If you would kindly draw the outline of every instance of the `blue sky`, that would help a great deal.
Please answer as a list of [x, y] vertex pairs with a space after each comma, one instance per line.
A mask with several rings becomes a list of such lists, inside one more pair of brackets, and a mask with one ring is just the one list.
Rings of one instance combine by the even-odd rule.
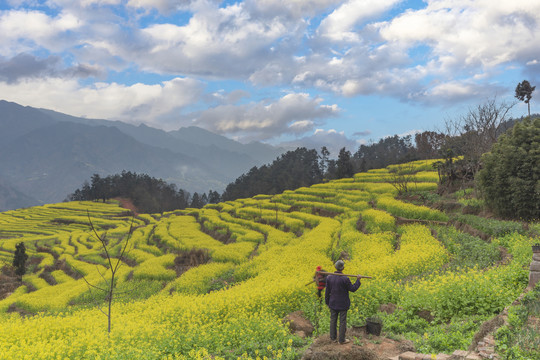
[[[515, 85], [526, 78], [534, 86], [540, 81], [540, 0], [440, 0], [418, 1], [382, 0], [249, 0], [243, 1], [189, 0], [0, 0], [0, 98], [29, 106], [47, 108], [77, 116], [118, 120], [170, 130], [193, 125], [245, 142], [254, 141], [321, 148], [325, 144], [334, 152], [344, 146], [354, 152], [358, 145], [396, 134], [401, 135], [427, 130], [443, 130], [445, 121], [465, 114], [469, 108], [496, 96], [499, 101], [513, 102]], [[513, 107], [513, 116], [522, 116], [527, 112], [525, 103]], [[532, 111], [537, 110], [533, 93]]]

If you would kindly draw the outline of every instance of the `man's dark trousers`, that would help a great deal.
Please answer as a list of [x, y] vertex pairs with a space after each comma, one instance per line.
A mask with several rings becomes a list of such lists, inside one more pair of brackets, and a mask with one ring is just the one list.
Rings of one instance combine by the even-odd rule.
[[330, 337], [333, 341], [337, 339], [337, 322], [339, 316], [339, 342], [341, 343], [345, 342], [345, 338], [347, 322], [347, 310], [336, 310], [330, 309], [330, 315], [331, 313], [330, 322]]

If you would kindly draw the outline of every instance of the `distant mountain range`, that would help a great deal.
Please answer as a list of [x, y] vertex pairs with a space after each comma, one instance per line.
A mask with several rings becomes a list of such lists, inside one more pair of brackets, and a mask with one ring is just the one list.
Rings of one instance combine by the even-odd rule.
[[253, 167], [271, 162], [286, 150], [257, 142], [243, 144], [197, 127], [188, 127], [169, 132], [143, 125], [136, 126], [117, 121], [79, 118], [49, 110], [21, 106], [15, 103], [0, 100], [0, 211], [62, 201], [95, 173], [104, 176], [119, 173], [123, 170], [146, 174], [164, 180], [190, 192], [223, 191], [226, 185]]

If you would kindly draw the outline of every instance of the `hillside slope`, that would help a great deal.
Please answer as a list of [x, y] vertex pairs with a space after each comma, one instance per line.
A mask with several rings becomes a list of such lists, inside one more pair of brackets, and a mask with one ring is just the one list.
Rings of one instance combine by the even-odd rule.
[[[302, 310], [315, 326], [315, 335], [327, 333], [329, 324], [328, 308], [320, 305], [311, 282], [316, 266], [331, 270], [335, 259], [345, 258], [347, 273], [372, 275], [352, 297], [349, 324], [360, 324], [369, 316], [377, 314], [383, 318], [385, 335], [411, 340], [418, 351], [424, 353], [451, 352], [469, 347], [482, 322], [497, 314], [520, 294], [527, 284], [527, 266], [531, 258], [531, 245], [540, 225], [497, 221], [459, 213], [448, 214], [432, 208], [402, 201], [389, 181], [400, 166], [357, 174], [353, 178], [333, 181], [272, 196], [265, 195], [164, 214], [140, 215], [134, 218], [135, 232], [127, 239], [131, 216], [115, 204], [83, 202], [61, 203], [0, 214], [0, 260], [9, 261], [18, 242], [25, 241], [30, 257], [28, 274], [24, 275], [20, 287], [0, 302], [0, 319], [4, 326], [0, 338], [0, 352], [8, 357], [82, 357], [90, 355], [116, 359], [144, 357], [148, 359], [231, 359], [260, 357], [298, 359], [310, 340], [291, 333], [281, 318], [294, 311]], [[100, 235], [106, 232], [113, 255], [129, 240], [129, 249], [118, 274], [118, 297], [113, 306], [112, 333], [106, 333], [106, 319], [95, 306], [104, 295], [89, 288], [73, 269], [85, 275], [90, 283], [105, 286], [102, 275], [107, 273], [107, 261], [100, 255], [102, 248], [89, 227], [86, 210]], [[429, 160], [413, 163], [415, 176], [410, 188], [419, 198], [436, 198], [437, 176]], [[478, 228], [490, 236], [489, 242], [456, 229], [457, 222]], [[392, 314], [378, 312], [381, 305], [391, 303], [398, 309]], [[23, 320], [13, 313], [34, 314], [42, 311], [50, 312]]]
[[7, 181], [5, 181], [0, 177], [0, 211], [4, 209], [9, 209], [25, 207], [33, 206], [39, 202], [37, 200], [30, 197], [24, 194], [10, 186]]
[[18, 190], [37, 199], [42, 203], [58, 202], [64, 199], [94, 173], [103, 174], [119, 173], [123, 170], [153, 174], [170, 182], [181, 184], [185, 188], [194, 188], [198, 182], [210, 186], [218, 186], [218, 181], [213, 182], [204, 179], [216, 178], [216, 174], [208, 167], [194, 159], [159, 148], [143, 144], [124, 134], [117, 129], [100, 126], [91, 127], [73, 123], [58, 122], [33, 130], [0, 145], [0, 173], [13, 184], [17, 184]]
[[27, 197], [25, 201], [18, 202], [15, 198], [9, 205], [0, 207], [0, 211], [27, 206], [30, 199], [32, 205], [62, 201], [94, 173], [105, 176], [121, 171], [146, 172], [151, 176], [158, 177], [192, 193], [213, 190], [222, 191], [227, 184], [251, 168], [271, 161], [284, 150], [261, 144], [242, 144], [199, 128], [182, 128], [172, 133], [142, 125], [136, 126], [116, 121], [80, 118], [44, 109], [38, 109], [0, 100], [0, 171], [6, 185]]

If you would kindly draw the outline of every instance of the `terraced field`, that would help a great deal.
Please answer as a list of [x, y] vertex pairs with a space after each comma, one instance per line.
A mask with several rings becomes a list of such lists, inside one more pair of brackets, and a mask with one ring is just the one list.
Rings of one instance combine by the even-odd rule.
[[[391, 315], [382, 314], [388, 334], [409, 338], [424, 352], [450, 351], [467, 347], [481, 322], [500, 311], [521, 293], [527, 282], [527, 265], [531, 257], [531, 244], [538, 240], [530, 230], [538, 230], [538, 224], [490, 223], [471, 215], [461, 217], [459, 222], [494, 231], [488, 242], [457, 230], [447, 221], [455, 219], [438, 210], [397, 199], [396, 173], [407, 169], [411, 193], [426, 194], [436, 189], [438, 177], [431, 165], [434, 161], [421, 161], [402, 166], [356, 174], [354, 178], [328, 182], [273, 196], [264, 195], [170, 213], [132, 216], [116, 203], [71, 202], [0, 213], [0, 261], [10, 265], [17, 242], [24, 242], [29, 256], [28, 271], [16, 289], [0, 298], [0, 359], [28, 358], [33, 359], [141, 359], [298, 358], [309, 341], [291, 334], [281, 318], [294, 311], [302, 310], [316, 326], [316, 334], [328, 331], [328, 310], [319, 306], [314, 287], [309, 283], [317, 266], [331, 270], [336, 259], [345, 257], [347, 272], [373, 276], [353, 295], [349, 323], [358, 323], [377, 312], [381, 304], [394, 303], [401, 309]], [[106, 318], [98, 308], [106, 303], [105, 294], [90, 286], [106, 287], [111, 276], [101, 245], [89, 224], [89, 217], [114, 259], [127, 242], [127, 251], [119, 269], [112, 311], [112, 332], [107, 334]], [[417, 315], [419, 311], [428, 311], [432, 318], [427, 320]]]

